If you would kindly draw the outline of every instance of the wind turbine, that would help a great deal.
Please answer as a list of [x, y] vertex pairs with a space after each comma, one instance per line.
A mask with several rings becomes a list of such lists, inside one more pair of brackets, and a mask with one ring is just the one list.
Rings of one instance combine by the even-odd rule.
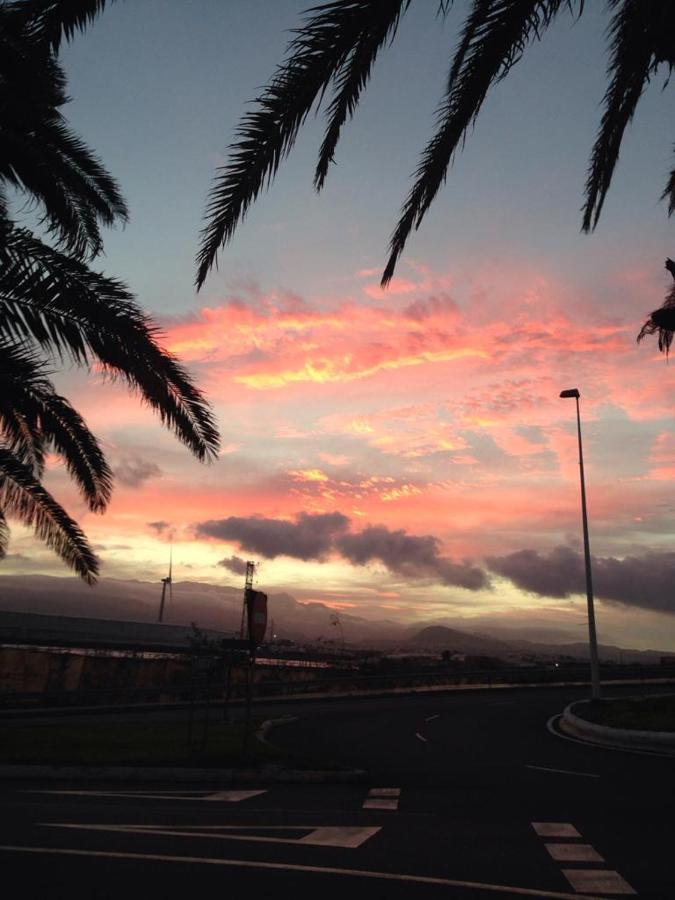
[[169, 599], [172, 600], [172, 546], [170, 549], [170, 556], [169, 573], [167, 577], [161, 579], [162, 585], [161, 601], [160, 604], [158, 621], [162, 624], [164, 611], [167, 584], [169, 588]]

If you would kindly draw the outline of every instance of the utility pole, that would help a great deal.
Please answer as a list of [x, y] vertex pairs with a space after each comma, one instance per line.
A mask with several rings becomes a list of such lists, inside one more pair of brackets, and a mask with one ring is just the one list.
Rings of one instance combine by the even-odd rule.
[[583, 456], [579, 402], [580, 394], [577, 388], [561, 391], [560, 398], [575, 398], [576, 404], [579, 461], [580, 473], [581, 497], [583, 538], [584, 544], [585, 572], [588, 616], [589, 642], [591, 674], [592, 699], [599, 699], [601, 695], [597, 641], [595, 619], [591, 561], [586, 498]]

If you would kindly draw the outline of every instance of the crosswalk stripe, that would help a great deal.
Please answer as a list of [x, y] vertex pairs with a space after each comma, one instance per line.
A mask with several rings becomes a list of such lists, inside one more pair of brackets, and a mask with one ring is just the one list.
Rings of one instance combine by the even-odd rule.
[[581, 836], [575, 827], [569, 823], [549, 822], [532, 822], [531, 824], [536, 833], [541, 837], [560, 837], [577, 838]]
[[589, 844], [576, 843], [545, 843], [545, 847], [554, 860], [562, 862], [605, 862], [604, 858]]
[[636, 895], [634, 890], [615, 870], [583, 869], [562, 869], [563, 873], [575, 891], [579, 893], [591, 893], [595, 895], [602, 894], [614, 895], [618, 894], [625, 895]]
[[400, 788], [372, 788], [363, 803], [362, 808], [366, 809], [397, 810], [400, 797]]

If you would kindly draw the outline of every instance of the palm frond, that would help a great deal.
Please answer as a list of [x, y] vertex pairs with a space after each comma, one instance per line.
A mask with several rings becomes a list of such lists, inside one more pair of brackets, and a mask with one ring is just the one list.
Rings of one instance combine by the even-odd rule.
[[0, 334], [13, 341], [34, 340], [45, 351], [69, 358], [82, 366], [97, 361], [110, 378], [123, 378], [158, 413], [162, 422], [201, 460], [213, 459], [218, 453], [219, 437], [214, 418], [206, 399], [177, 360], [159, 345], [161, 335], [157, 327], [141, 309], [122, 283], [94, 272], [82, 262], [72, 259], [41, 242], [24, 229], [13, 229], [0, 252]]
[[472, 10], [466, 22], [457, 52], [458, 58], [452, 66], [445, 96], [437, 114], [437, 130], [425, 149], [415, 174], [415, 182], [402, 208], [399, 220], [390, 241], [390, 254], [381, 282], [385, 287], [393, 276], [397, 262], [413, 228], [418, 228], [446, 176], [449, 164], [472, 122], [476, 119], [489, 88], [505, 76], [520, 58], [526, 46], [533, 38], [539, 38], [563, 6], [573, 11], [573, 0], [493, 0], [489, 3], [479, 0], [474, 0]]
[[107, 0], [16, 0], [12, 5], [19, 8], [32, 22], [34, 27], [54, 51], [58, 51], [62, 40], [70, 40], [79, 31], [83, 31], [105, 8]]
[[10, 532], [5, 517], [0, 509], [0, 560], [4, 559], [6, 555], [10, 537]]
[[668, 199], [668, 215], [671, 216], [675, 210], [675, 168], [671, 170], [666, 187], [660, 199], [663, 200]]
[[22, 462], [30, 467], [36, 477], [40, 478], [43, 472], [45, 449], [50, 447], [63, 458], [70, 475], [79, 487], [90, 509], [96, 512], [104, 511], [109, 501], [113, 484], [113, 477], [100, 446], [82, 418], [66, 399], [56, 393], [52, 384], [45, 376], [44, 366], [23, 348], [0, 343], [0, 432], [8, 449]]
[[45, 454], [45, 446], [36, 416], [29, 413], [21, 396], [25, 389], [30, 391], [31, 387], [42, 387], [43, 382], [48, 383], [44, 377], [44, 367], [37, 357], [24, 346], [7, 344], [3, 339], [0, 343], [0, 438], [7, 449], [11, 451], [21, 462], [28, 466], [37, 478], [41, 478], [44, 470]]
[[585, 189], [585, 201], [583, 209], [582, 230], [586, 232], [593, 231], [598, 222], [617, 162], [625, 128], [631, 120], [648, 79], [652, 63], [652, 43], [650, 39], [650, 25], [654, 4], [637, 0], [616, 0], [610, 0], [610, 6], [619, 7], [610, 24], [611, 54], [608, 74], [612, 77], [604, 98], [604, 111], [599, 132], [592, 153]]
[[382, 20], [390, 21], [392, 7], [402, 5], [396, 0], [336, 0], [309, 11], [312, 15], [296, 33], [287, 50], [287, 57], [256, 101], [256, 108], [244, 116], [238, 127], [235, 142], [230, 145], [228, 162], [219, 168], [208, 199], [206, 213], [207, 225], [202, 229], [196, 283], [200, 289], [217, 259], [218, 250], [230, 240], [235, 229], [263, 188], [271, 183], [281, 161], [292, 148], [300, 128], [316, 101], [320, 101], [334, 76], [338, 73], [362, 38], [375, 32]]
[[[675, 283], [667, 293], [666, 298], [661, 307], [650, 314], [637, 337], [638, 344], [646, 336], [658, 333], [658, 348], [660, 352], [665, 352], [668, 357], [675, 332]], [[675, 262], [670, 258], [666, 260], [665, 266], [675, 280]]]
[[0, 447], [0, 510], [6, 515], [15, 517], [25, 525], [34, 529], [38, 538], [42, 540], [88, 583], [94, 584], [99, 568], [99, 563], [80, 528], [35, 477], [29, 468], [18, 460], [9, 450]]
[[67, 101], [65, 74], [30, 11], [39, 7], [59, 6], [64, 10], [78, 4], [17, 2], [0, 6], [0, 108], [2, 112], [2, 139], [0, 143], [0, 182], [8, 183], [35, 200], [43, 215], [45, 223], [64, 249], [82, 257], [96, 255], [101, 249], [100, 226], [127, 221], [127, 209], [117, 184], [96, 156], [68, 127], [60, 109]]
[[54, 114], [48, 122], [41, 121], [27, 133], [5, 128], [0, 156], [0, 178], [36, 199], [44, 211], [43, 220], [64, 250], [80, 258], [97, 256], [102, 250], [101, 225], [110, 226], [117, 221], [126, 222], [128, 215], [127, 207], [117, 185], [94, 154], [68, 129], [61, 115]]
[[336, 94], [326, 110], [328, 125], [320, 151], [314, 179], [314, 183], [317, 190], [322, 188], [340, 136], [341, 129], [348, 117], [353, 115], [361, 95], [369, 80], [372, 67], [379, 52], [386, 43], [391, 43], [394, 39], [401, 16], [408, 8], [411, 0], [392, 0], [389, 5], [388, 14], [383, 13], [374, 23], [370, 30], [364, 30], [335, 77], [333, 85]]

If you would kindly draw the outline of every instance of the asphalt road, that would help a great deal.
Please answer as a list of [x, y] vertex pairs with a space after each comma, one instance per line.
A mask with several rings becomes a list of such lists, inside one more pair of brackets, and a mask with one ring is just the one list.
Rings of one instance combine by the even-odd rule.
[[674, 841], [675, 759], [602, 750], [562, 739], [547, 731], [546, 721], [581, 693], [577, 689], [478, 692], [269, 706], [268, 714], [291, 713], [299, 718], [272, 731], [272, 740], [298, 751], [368, 769], [363, 784], [344, 785], [108, 784], [81, 782], [0, 782], [0, 858], [4, 885], [13, 884], [23, 898], [182, 898], [216, 892], [256, 897], [339, 898], [443, 898], [619, 896], [632, 889], [639, 897], [675, 899]]

